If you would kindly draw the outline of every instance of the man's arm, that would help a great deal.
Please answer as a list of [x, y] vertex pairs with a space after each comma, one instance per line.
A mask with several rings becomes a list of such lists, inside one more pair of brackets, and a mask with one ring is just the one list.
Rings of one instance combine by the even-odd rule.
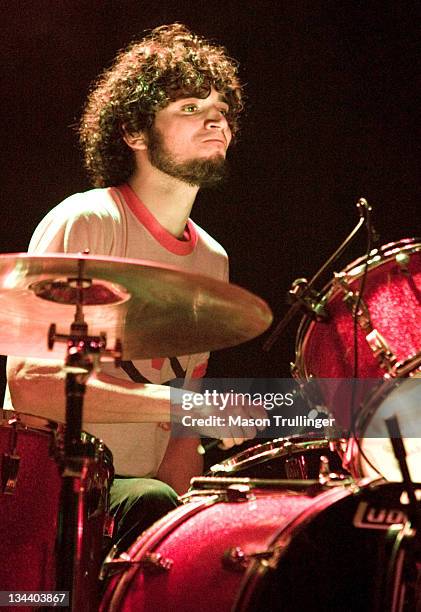
[[[101, 372], [95, 372], [89, 377], [86, 384], [86, 391], [83, 407], [84, 423], [137, 422], [168, 422], [181, 420], [184, 412], [180, 405], [170, 402], [171, 387], [163, 385], [139, 383], [115, 378]], [[59, 422], [65, 422], [65, 373], [62, 361], [54, 360], [27, 359], [19, 357], [9, 357], [7, 365], [8, 385], [13, 406], [16, 411], [46, 418]], [[222, 427], [211, 424], [207, 425], [201, 424], [196, 430], [197, 434], [207, 437], [224, 438], [224, 447], [229, 448], [255, 436], [259, 427], [244, 425]], [[263, 407], [250, 405], [232, 407], [231, 414], [259, 419], [266, 414]], [[205, 417], [213, 413], [213, 406], [198, 407], [188, 413], [193, 416]], [[172, 394], [180, 392], [180, 398], [183, 391], [173, 389]]]
[[200, 476], [203, 472], [203, 457], [198, 453], [197, 449], [200, 442], [200, 437], [182, 438], [176, 437], [172, 437], [169, 441], [165, 454], [157, 473], [157, 478], [168, 484], [180, 495], [186, 492], [190, 485], [190, 480], [195, 476]]
[[[84, 403], [84, 421], [90, 423], [107, 422], [107, 406], [112, 406], [113, 422], [157, 422], [170, 421], [170, 390], [167, 386], [151, 384], [142, 384], [114, 378], [98, 371], [92, 374], [87, 381]], [[62, 362], [57, 360], [42, 360], [8, 357], [7, 374], [10, 393], [14, 409], [20, 412], [46, 417], [58, 421], [63, 421], [65, 412], [65, 374]]]

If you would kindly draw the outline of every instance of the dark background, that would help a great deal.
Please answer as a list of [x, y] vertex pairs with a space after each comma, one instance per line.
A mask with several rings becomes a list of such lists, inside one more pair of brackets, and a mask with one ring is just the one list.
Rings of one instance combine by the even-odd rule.
[[[2, 135], [2, 216], [0, 253], [25, 251], [34, 227], [51, 207], [72, 193], [90, 188], [82, 168], [76, 137], [71, 127], [77, 120], [91, 81], [112, 61], [116, 51], [157, 25], [179, 21], [228, 48], [230, 54], [241, 62], [241, 76], [246, 85], [248, 105], [240, 140], [231, 154], [232, 170], [230, 182], [216, 191], [200, 193], [192, 217], [224, 245], [230, 255], [232, 280], [264, 298], [273, 310], [276, 322], [286, 311], [285, 294], [295, 277], [311, 277], [357, 223], [356, 200], [364, 195], [374, 208], [374, 223], [383, 244], [421, 233], [418, 220], [420, 189], [417, 172], [420, 165], [418, 105], [419, 10], [416, 2], [391, 2], [260, 0], [193, 1], [32, 1], [13, 1], [2, 13], [2, 99], [5, 122]], [[288, 377], [298, 323], [297, 318], [268, 355], [261, 350], [263, 338], [214, 354], [209, 373], [213, 376], [245, 377]], [[365, 251], [365, 236], [363, 232], [334, 269], [339, 270]]]

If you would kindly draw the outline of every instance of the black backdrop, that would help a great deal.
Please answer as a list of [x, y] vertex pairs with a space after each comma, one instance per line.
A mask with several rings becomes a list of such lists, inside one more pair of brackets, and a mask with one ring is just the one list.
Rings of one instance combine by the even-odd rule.
[[[3, 10], [2, 53], [4, 124], [2, 136], [2, 198], [1, 253], [25, 251], [33, 229], [46, 212], [67, 195], [88, 188], [73, 128], [92, 79], [113, 59], [115, 52], [149, 28], [175, 21], [183, 22], [199, 33], [226, 45], [231, 55], [239, 59], [249, 103], [241, 138], [232, 155], [231, 181], [218, 191], [200, 193], [192, 217], [217, 238], [230, 254], [232, 280], [266, 299], [278, 320], [286, 311], [285, 294], [295, 277], [312, 276], [325, 259], [331, 254], [359, 219], [354, 203], [364, 195], [374, 207], [374, 222], [383, 244], [421, 233], [418, 220], [420, 189], [417, 173], [420, 160], [417, 108], [418, 40], [419, 13], [416, 2], [286, 0], [162, 1], [122, 0], [16, 0]], [[297, 319], [268, 355], [261, 350], [263, 338], [213, 354], [210, 376], [287, 377], [298, 323]], [[365, 251], [365, 235], [361, 235], [336, 267], [343, 267]]]

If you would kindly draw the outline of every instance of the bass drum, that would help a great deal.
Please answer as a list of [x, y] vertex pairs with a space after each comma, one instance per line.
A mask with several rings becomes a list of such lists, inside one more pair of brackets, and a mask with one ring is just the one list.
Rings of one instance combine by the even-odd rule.
[[320, 472], [322, 458], [327, 458], [329, 470], [338, 473], [344, 473], [341, 457], [337, 449], [337, 443], [324, 438], [309, 435], [305, 436], [294, 436], [276, 439], [251, 447], [210, 467], [208, 476], [239, 476], [255, 478], [294, 479], [317, 479]]
[[[53, 591], [56, 587], [56, 540], [60, 522], [60, 503], [61, 481], [60, 466], [64, 441], [61, 426], [44, 419], [22, 414], [9, 410], [0, 410], [0, 452], [1, 474], [0, 505], [0, 538], [2, 549], [0, 561], [0, 588], [6, 591]], [[101, 563], [105, 520], [108, 507], [108, 492], [113, 473], [112, 468], [112, 454], [99, 440], [83, 432], [82, 440], [93, 460], [84, 471], [79, 505], [79, 530], [84, 530], [79, 552], [78, 577], [84, 593], [84, 611], [94, 612], [98, 606], [98, 576]], [[37, 599], [33, 609], [48, 605], [48, 600]], [[22, 610], [11, 606], [4, 610]]]
[[123, 571], [109, 580], [100, 609], [104, 612], [171, 612], [250, 611], [352, 610], [376, 612], [391, 610], [393, 602], [403, 601], [408, 611], [415, 609], [413, 591], [408, 587], [412, 568], [410, 556], [399, 544], [403, 531], [407, 529], [406, 507], [401, 501], [402, 486], [396, 483], [338, 486], [323, 488], [314, 482], [305, 489], [291, 486], [291, 490], [280, 487], [275, 480], [223, 479], [205, 477], [193, 481], [194, 490], [184, 498], [185, 504], [162, 519], [141, 535], [121, 559], [111, 563], [110, 571]]

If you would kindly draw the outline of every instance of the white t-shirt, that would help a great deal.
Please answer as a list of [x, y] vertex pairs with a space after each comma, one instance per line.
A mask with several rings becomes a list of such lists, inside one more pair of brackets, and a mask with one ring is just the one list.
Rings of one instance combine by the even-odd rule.
[[[162, 227], [127, 184], [115, 188], [97, 189], [72, 195], [49, 212], [35, 230], [28, 249], [29, 253], [40, 254], [49, 252], [62, 253], [79, 253], [88, 248], [90, 255], [101, 255], [150, 260], [164, 265], [168, 264], [183, 270], [207, 275], [220, 280], [228, 281], [228, 260], [226, 252], [213, 238], [192, 221], [188, 220], [183, 240], [178, 240]], [[116, 474], [154, 477], [157, 472], [166, 450], [169, 438], [169, 423], [136, 423], [100, 424], [96, 423], [83, 425], [93, 435], [103, 440], [113, 453]], [[161, 384], [178, 377], [167, 357], [146, 360], [135, 360], [133, 364], [143, 377], [152, 383]], [[177, 357], [187, 380], [204, 376], [209, 353]], [[101, 369], [113, 377], [131, 379], [125, 371], [110, 364], [104, 364]]]

